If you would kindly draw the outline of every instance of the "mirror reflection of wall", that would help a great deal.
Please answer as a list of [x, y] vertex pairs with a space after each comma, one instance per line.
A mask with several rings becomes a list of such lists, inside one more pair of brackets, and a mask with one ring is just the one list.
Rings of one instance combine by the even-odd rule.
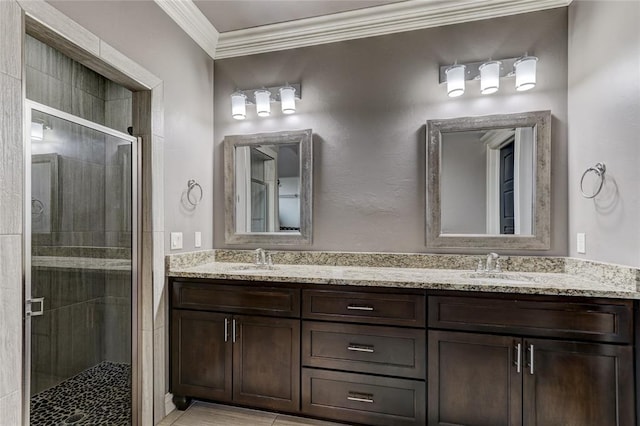
[[442, 234], [533, 235], [533, 217], [535, 186], [534, 170], [535, 134], [533, 127], [512, 128], [447, 132], [442, 134], [441, 156], [441, 182]]

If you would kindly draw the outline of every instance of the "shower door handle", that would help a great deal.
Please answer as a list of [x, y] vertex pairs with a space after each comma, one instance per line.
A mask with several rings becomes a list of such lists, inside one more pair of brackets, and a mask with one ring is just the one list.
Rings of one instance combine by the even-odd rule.
[[[25, 314], [28, 317], [38, 316], [42, 316], [44, 312], [44, 297], [35, 298], [27, 299], [26, 303]], [[38, 309], [34, 310], [34, 305], [37, 305]]]

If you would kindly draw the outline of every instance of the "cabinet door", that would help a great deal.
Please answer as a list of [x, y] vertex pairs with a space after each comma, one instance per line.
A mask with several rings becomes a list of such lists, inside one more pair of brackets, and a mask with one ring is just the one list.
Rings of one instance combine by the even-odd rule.
[[525, 426], [561, 426], [596, 426], [609, 425], [630, 426], [635, 424], [634, 413], [634, 396], [632, 346], [622, 346], [532, 339], [525, 342], [526, 367], [524, 377], [524, 396], [523, 405]]
[[228, 328], [225, 324], [230, 325], [231, 316], [214, 313], [177, 310], [172, 310], [171, 364], [172, 390], [173, 395], [204, 398], [221, 401], [231, 401], [232, 371], [231, 365], [232, 357], [232, 349], [231, 342], [227, 334]]
[[518, 369], [518, 343], [522, 352], [523, 348], [521, 338], [502, 336], [440, 331], [428, 331], [428, 425], [456, 425], [477, 426], [522, 425], [522, 382], [523, 364]]
[[236, 334], [234, 338], [233, 355], [234, 361], [233, 398], [236, 403], [277, 410], [282, 410], [291, 412], [299, 410], [300, 390], [300, 320], [249, 316], [234, 316]]

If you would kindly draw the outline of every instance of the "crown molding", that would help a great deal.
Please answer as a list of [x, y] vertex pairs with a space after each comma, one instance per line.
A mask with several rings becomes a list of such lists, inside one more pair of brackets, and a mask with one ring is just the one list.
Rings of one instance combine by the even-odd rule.
[[215, 58], [219, 37], [219, 33], [216, 29], [195, 4], [192, 0], [154, 0], [157, 5], [179, 25], [181, 29], [187, 33], [211, 58]]
[[302, 47], [414, 30], [460, 23], [568, 6], [572, 0], [452, 0], [448, 1], [426, 0], [409, 0], [402, 2], [345, 12], [226, 32], [220, 34], [215, 59], [220, 59]]

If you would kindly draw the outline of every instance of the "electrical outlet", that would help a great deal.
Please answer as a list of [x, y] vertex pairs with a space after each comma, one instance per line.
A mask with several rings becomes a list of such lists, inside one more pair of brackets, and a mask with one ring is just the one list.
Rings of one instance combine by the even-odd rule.
[[182, 232], [171, 232], [170, 237], [171, 246], [171, 250], [175, 250], [182, 249], [183, 247], [183, 236]]
[[577, 233], [577, 253], [584, 254], [586, 253], [586, 234], [584, 233]]
[[200, 231], [196, 231], [194, 237], [194, 246], [197, 248], [201, 247], [202, 243], [202, 235]]

